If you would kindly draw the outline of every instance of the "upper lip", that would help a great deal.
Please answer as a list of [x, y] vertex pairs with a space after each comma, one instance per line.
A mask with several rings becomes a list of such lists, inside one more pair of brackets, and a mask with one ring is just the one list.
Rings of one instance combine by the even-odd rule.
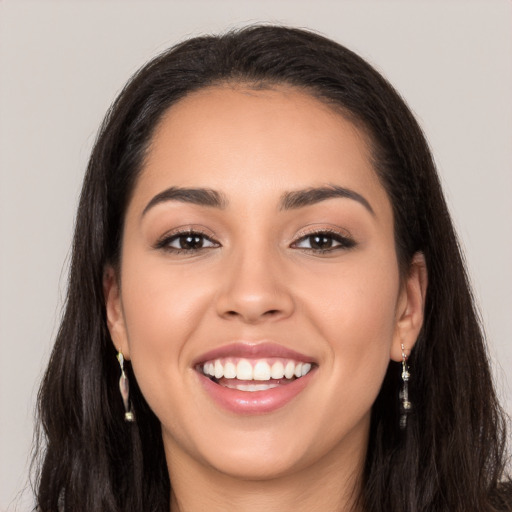
[[201, 355], [193, 361], [193, 366], [195, 366], [211, 360], [229, 357], [258, 359], [269, 358], [276, 358], [291, 359], [299, 362], [310, 363], [316, 363], [314, 358], [301, 353], [274, 342], [265, 341], [256, 343], [252, 342], [236, 342], [224, 345], [207, 352]]

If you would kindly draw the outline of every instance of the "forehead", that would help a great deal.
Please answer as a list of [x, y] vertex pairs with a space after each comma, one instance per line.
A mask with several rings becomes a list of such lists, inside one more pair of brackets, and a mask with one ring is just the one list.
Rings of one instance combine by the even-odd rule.
[[243, 196], [268, 194], [273, 189], [277, 196], [281, 191], [333, 184], [349, 187], [379, 196], [378, 200], [387, 199], [373, 168], [366, 134], [333, 108], [309, 94], [288, 86], [276, 86], [271, 88], [254, 90], [246, 86], [225, 85], [207, 88], [189, 95], [171, 107], [165, 114], [155, 130], [137, 187], [146, 197], [170, 186], [199, 186], [222, 190], [226, 195]]

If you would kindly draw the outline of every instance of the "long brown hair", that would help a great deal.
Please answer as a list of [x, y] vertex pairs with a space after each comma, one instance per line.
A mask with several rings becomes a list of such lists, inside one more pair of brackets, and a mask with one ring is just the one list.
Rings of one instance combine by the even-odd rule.
[[407, 106], [386, 80], [361, 58], [339, 44], [311, 32], [286, 27], [256, 26], [218, 36], [198, 37], [175, 46], [144, 66], [129, 82], [107, 114], [92, 153], [83, 186], [78, 210], [65, 312], [39, 396], [39, 411], [44, 437], [36, 500], [40, 511], [169, 511], [170, 488], [159, 423], [140, 392], [128, 363], [137, 422], [126, 425], [117, 386], [119, 370], [106, 324], [102, 282], [105, 265], [118, 263], [124, 214], [156, 124], [167, 109], [190, 92], [218, 83], [241, 82], [254, 86], [286, 84], [302, 89], [346, 115], [366, 131], [371, 141], [374, 167], [391, 200], [394, 214], [396, 247], [402, 272], [406, 273], [414, 253], [421, 251], [425, 256], [429, 277], [424, 326], [410, 358], [414, 378], [410, 381], [410, 396], [414, 406], [405, 431], [399, 431], [399, 367], [392, 361], [374, 406], [361, 501], [366, 511], [440, 512], [510, 510], [510, 487], [503, 485], [505, 457], [505, 420], [495, 395], [484, 342], [460, 251], [427, 142]]

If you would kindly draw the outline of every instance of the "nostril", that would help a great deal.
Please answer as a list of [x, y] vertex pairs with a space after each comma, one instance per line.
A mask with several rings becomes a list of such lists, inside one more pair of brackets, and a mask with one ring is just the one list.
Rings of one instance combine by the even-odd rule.
[[[278, 316], [280, 314], [280, 310], [278, 309], [271, 309], [273, 310], [268, 310], [262, 313], [260, 317], [268, 317], [266, 318]], [[249, 319], [249, 315], [244, 315], [239, 312], [235, 310], [229, 310], [225, 312], [225, 316], [230, 318], [234, 318], [242, 316], [242, 317], [247, 316], [248, 320]]]

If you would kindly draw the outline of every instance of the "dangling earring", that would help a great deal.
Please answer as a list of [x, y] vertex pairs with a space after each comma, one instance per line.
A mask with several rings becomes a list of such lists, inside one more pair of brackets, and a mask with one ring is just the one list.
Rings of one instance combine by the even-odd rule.
[[119, 382], [119, 387], [122, 398], [124, 403], [125, 413], [124, 418], [126, 422], [134, 422], [135, 420], [134, 414], [131, 409], [131, 405], [129, 399], [129, 382], [124, 370], [124, 359], [123, 355], [119, 350], [117, 357], [121, 370], [121, 376]]
[[407, 417], [411, 409], [412, 405], [409, 400], [408, 385], [410, 377], [409, 368], [407, 362], [408, 357], [405, 352], [405, 348], [403, 344], [401, 344], [402, 356], [402, 371], [401, 375], [403, 383], [402, 388], [399, 395], [401, 402], [400, 429], [405, 429], [407, 425]]

